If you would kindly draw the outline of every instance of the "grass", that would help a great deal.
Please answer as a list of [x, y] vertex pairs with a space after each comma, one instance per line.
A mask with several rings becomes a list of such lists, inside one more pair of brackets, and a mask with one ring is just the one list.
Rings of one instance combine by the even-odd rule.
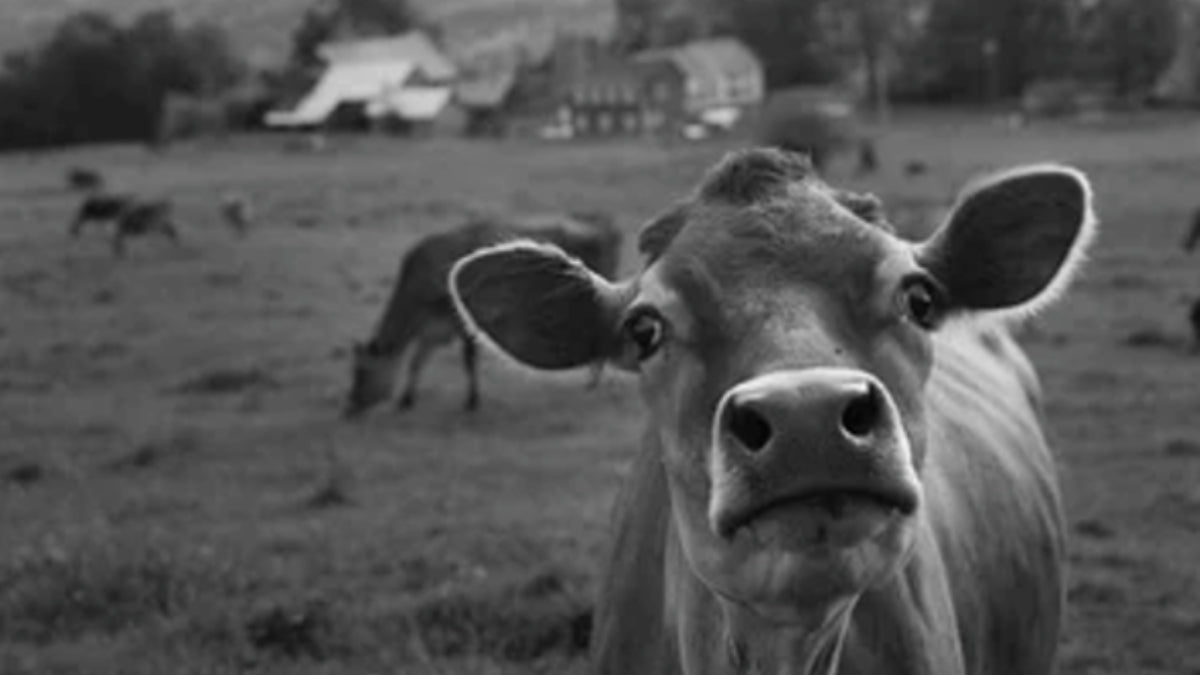
[[[341, 138], [320, 156], [288, 152], [281, 138], [239, 138], [227, 145], [182, 145], [160, 156], [121, 146], [0, 157], [0, 296], [0, 401], [0, 673], [409, 673], [413, 674], [579, 673], [611, 506], [640, 431], [634, 384], [616, 374], [588, 392], [585, 372], [545, 380], [484, 356], [482, 411], [460, 412], [464, 384], [454, 349], [434, 356], [417, 408], [401, 415], [387, 409], [351, 425], [338, 419], [351, 343], [367, 334], [383, 305], [401, 253], [422, 234], [450, 227], [472, 210], [599, 208], [614, 210], [628, 235], [690, 185], [727, 145], [469, 143], [447, 140], [411, 142]], [[1194, 124], [1176, 119], [1126, 120], [1112, 126], [1037, 125], [1018, 131], [971, 116], [899, 111], [896, 126], [880, 137], [881, 173], [855, 177], [851, 160], [831, 166], [831, 181], [878, 192], [904, 232], [928, 232], [962, 180], [979, 171], [1021, 161], [1060, 159], [1078, 163], [1094, 178], [1103, 230], [1090, 266], [1068, 301], [1043, 316], [1026, 340], [1048, 392], [1048, 432], [1059, 451], [1072, 530], [1072, 611], [1062, 650], [1066, 675], [1195, 672], [1200, 666], [1194, 647], [1200, 609], [1200, 503], [1195, 406], [1200, 397], [1200, 358], [1185, 351], [1186, 296], [1197, 293], [1195, 263], [1176, 250], [1200, 175]], [[176, 198], [185, 230], [182, 248], [135, 239], [126, 260], [113, 260], [99, 231], [72, 242], [64, 233], [74, 200], [59, 189], [67, 166], [102, 166], [117, 186]], [[253, 198], [258, 225], [244, 241], [232, 236], [218, 219], [219, 196], [232, 188]], [[919, 177], [903, 171], [912, 160], [929, 166]], [[627, 236], [626, 267], [633, 267], [634, 236]]]

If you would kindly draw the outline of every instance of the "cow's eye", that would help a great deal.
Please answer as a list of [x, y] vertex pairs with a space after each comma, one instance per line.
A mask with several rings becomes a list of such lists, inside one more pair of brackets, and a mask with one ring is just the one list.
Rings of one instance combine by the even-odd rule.
[[666, 327], [664, 318], [654, 309], [646, 307], [634, 310], [625, 321], [623, 331], [627, 339], [633, 348], [637, 361], [641, 362], [653, 356], [661, 347], [665, 337]]
[[940, 291], [933, 281], [927, 277], [922, 275], [912, 277], [905, 280], [901, 287], [900, 301], [905, 315], [920, 327], [930, 330], [936, 327], [942, 317], [942, 304]]

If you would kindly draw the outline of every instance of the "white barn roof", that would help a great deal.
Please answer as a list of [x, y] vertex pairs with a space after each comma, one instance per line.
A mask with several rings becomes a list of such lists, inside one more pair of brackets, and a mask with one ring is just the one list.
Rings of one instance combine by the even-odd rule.
[[[399, 96], [419, 72], [425, 89], [444, 90], [449, 98], [449, 84], [457, 75], [457, 67], [442, 55], [423, 33], [414, 32], [398, 37], [331, 43], [320, 47], [320, 54], [328, 65], [318, 82], [293, 109], [269, 111], [265, 121], [269, 126], [282, 127], [310, 126], [321, 123], [342, 103], [367, 103], [368, 113], [372, 110], [394, 111], [404, 116], [403, 111], [410, 110], [420, 114], [415, 119], [428, 119], [431, 95]], [[444, 101], [435, 107], [439, 113]], [[396, 104], [395, 100], [405, 100], [404, 104]]]

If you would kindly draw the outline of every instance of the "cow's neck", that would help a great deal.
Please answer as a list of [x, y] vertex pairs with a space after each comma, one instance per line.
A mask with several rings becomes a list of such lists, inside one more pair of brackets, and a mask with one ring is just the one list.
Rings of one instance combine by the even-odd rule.
[[372, 347], [375, 354], [386, 357], [399, 357], [415, 336], [423, 317], [411, 300], [400, 293], [394, 293], [387, 306], [371, 338]]
[[922, 527], [915, 555], [893, 579], [882, 587], [863, 594], [852, 618], [843, 658], [851, 672], [874, 673], [893, 675], [963, 675], [966, 670], [957, 613], [940, 551], [928, 527]]
[[731, 602], [721, 600], [726, 661], [736, 672], [766, 675], [830, 675], [837, 672], [846, 633], [856, 598], [847, 598], [827, 608], [803, 623], [780, 624], [763, 618], [752, 610]]

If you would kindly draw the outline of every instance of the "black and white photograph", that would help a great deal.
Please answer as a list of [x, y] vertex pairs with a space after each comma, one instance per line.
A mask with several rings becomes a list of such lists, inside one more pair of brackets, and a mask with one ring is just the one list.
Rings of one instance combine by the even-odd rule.
[[0, 0], [0, 675], [1200, 675], [1200, 0]]

